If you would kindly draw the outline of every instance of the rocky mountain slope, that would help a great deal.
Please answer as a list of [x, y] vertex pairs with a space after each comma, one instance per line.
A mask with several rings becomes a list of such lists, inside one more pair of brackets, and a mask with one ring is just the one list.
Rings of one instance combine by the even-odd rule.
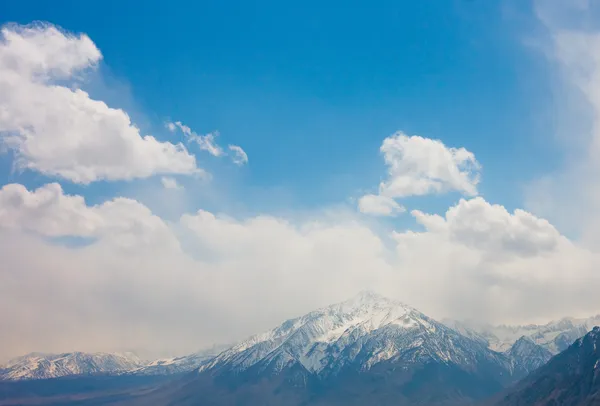
[[513, 344], [511, 348], [504, 353], [510, 359], [513, 377], [522, 377], [544, 365], [552, 358], [552, 353], [545, 348], [535, 343], [529, 338], [523, 336]]
[[579, 339], [564, 351], [526, 378], [507, 394], [503, 395], [494, 405], [499, 406], [525, 406], [546, 405], [585, 406], [600, 405], [600, 327], [595, 327], [591, 332]]

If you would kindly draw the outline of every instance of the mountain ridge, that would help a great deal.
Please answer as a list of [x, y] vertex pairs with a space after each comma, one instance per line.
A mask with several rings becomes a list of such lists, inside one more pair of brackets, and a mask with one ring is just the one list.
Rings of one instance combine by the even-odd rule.
[[552, 358], [549, 362], [538, 369], [507, 392], [502, 395], [495, 401], [488, 404], [498, 406], [560, 405], [589, 406], [600, 404], [600, 327], [596, 326], [584, 336], [578, 339], [564, 351]]

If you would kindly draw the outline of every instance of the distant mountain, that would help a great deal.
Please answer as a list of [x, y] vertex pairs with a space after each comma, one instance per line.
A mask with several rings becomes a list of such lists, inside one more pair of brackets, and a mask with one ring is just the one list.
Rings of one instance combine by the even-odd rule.
[[119, 354], [74, 352], [61, 354], [49, 354], [33, 353], [11, 360], [0, 372], [0, 379], [7, 380], [41, 379], [54, 378], [72, 375], [113, 374], [137, 369], [145, 363], [132, 353]]
[[458, 331], [462, 334], [486, 343], [493, 350], [502, 352], [506, 351], [519, 339], [524, 336], [528, 338], [535, 343], [545, 348], [553, 354], [563, 351], [577, 339], [583, 336], [595, 326], [600, 324], [600, 315], [592, 317], [579, 319], [575, 318], [566, 318], [540, 325], [533, 324], [521, 326], [515, 326], [505, 325], [495, 326], [487, 324], [467, 321], [444, 320], [444, 324]]
[[552, 357], [552, 353], [545, 348], [535, 343], [529, 338], [523, 336], [513, 344], [511, 348], [504, 353], [511, 360], [512, 374], [516, 377], [523, 377], [547, 363]]
[[547, 363], [518, 384], [509, 393], [502, 396], [494, 405], [499, 406], [533, 406], [537, 405], [574, 406], [585, 406], [600, 405], [600, 327], [595, 327], [591, 332], [579, 339], [564, 351], [553, 358]]
[[369, 292], [363, 292], [350, 300], [311, 312], [304, 316], [286, 321], [274, 329], [252, 337], [225, 351], [200, 367], [198, 373], [140, 400], [141, 404], [168, 404], [189, 405], [201, 403], [216, 405], [234, 404], [245, 405], [259, 404], [270, 405], [343, 405], [464, 404], [499, 391], [506, 385], [519, 377], [510, 355], [490, 351], [485, 343], [465, 336], [406, 305]]

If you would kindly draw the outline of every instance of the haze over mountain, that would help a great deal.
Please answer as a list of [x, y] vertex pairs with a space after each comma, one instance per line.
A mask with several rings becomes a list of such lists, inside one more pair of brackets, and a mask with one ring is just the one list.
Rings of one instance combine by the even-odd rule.
[[577, 339], [583, 336], [595, 326], [600, 325], [600, 315], [587, 318], [575, 318], [567, 317], [539, 325], [534, 324], [526, 325], [502, 325], [496, 326], [484, 323], [464, 321], [444, 320], [445, 324], [466, 335], [486, 343], [492, 349], [498, 351], [507, 351], [520, 337], [525, 337], [548, 350], [553, 354], [563, 351]]
[[[281, 369], [288, 363], [297, 362], [309, 372], [319, 374], [331, 374], [344, 367], [345, 363], [355, 361], [353, 357], [359, 357], [359, 345], [353, 342], [360, 336], [363, 342], [367, 336], [374, 349], [368, 357], [361, 346], [362, 369], [367, 370], [377, 363], [398, 357], [398, 353], [414, 346], [410, 338], [387, 341], [391, 338], [382, 332], [399, 326], [408, 329], [415, 326], [436, 328], [451, 331], [476, 343], [478, 348], [491, 350], [509, 363], [511, 374], [517, 377], [522, 376], [544, 364], [555, 352], [556, 348], [572, 336], [578, 337], [586, 333], [586, 325], [591, 325], [598, 318], [580, 319], [566, 319], [544, 325], [514, 326], [503, 326], [477, 325], [446, 320], [443, 325], [405, 304], [386, 298], [371, 291], [363, 291], [358, 295], [344, 302], [308, 314], [300, 318], [289, 320], [276, 329], [253, 337], [234, 346], [218, 346], [183, 356], [144, 361], [132, 354], [87, 354], [83, 353], [45, 354], [34, 353], [14, 359], [0, 370], [0, 379], [10, 380], [52, 378], [69, 375], [90, 374], [168, 375], [191, 371], [199, 367], [203, 370], [225, 367], [241, 371], [261, 361], [263, 356], [270, 356]], [[350, 358], [340, 357], [338, 353], [354, 354]], [[465, 359], [455, 348], [450, 353]], [[376, 332], [381, 336], [380, 341], [370, 336]], [[501, 341], [495, 334], [505, 333]], [[523, 332], [529, 334], [518, 337]]]
[[[0, 375], [6, 381], [31, 382], [31, 393], [39, 393], [35, 383], [44, 378], [114, 376], [122, 380], [89, 382], [90, 390], [79, 394], [59, 394], [38, 396], [36, 402], [59, 401], [67, 405], [72, 396], [83, 396], [98, 404], [110, 404], [114, 401], [130, 404], [165, 404], [190, 405], [205, 401], [212, 405], [245, 404], [301, 405], [308, 403], [318, 405], [360, 405], [366, 402], [376, 402], [381, 405], [458, 405], [481, 401], [500, 392], [544, 365], [551, 357], [557, 337], [566, 336], [590, 320], [552, 323], [542, 326], [498, 327], [499, 331], [528, 331], [532, 337], [538, 337], [544, 345], [538, 344], [530, 337], [521, 336], [504, 352], [494, 351], [482, 335], [459, 324], [456, 330], [429, 317], [404, 303], [386, 298], [371, 291], [363, 291], [352, 298], [286, 321], [273, 329], [253, 336], [216, 354], [217, 348], [180, 357], [144, 362], [133, 356], [76, 353], [57, 355], [34, 354], [14, 360]], [[173, 377], [166, 380], [134, 380], [126, 384], [128, 377], [161, 377]], [[9, 385], [4, 390], [11, 394], [16, 390]]]

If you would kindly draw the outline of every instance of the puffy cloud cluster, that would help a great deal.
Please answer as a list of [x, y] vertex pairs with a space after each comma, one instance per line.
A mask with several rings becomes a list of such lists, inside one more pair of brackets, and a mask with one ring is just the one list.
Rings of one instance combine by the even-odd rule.
[[457, 191], [467, 196], [477, 196], [477, 188], [480, 166], [473, 153], [463, 148], [453, 148], [445, 146], [442, 141], [416, 136], [408, 136], [400, 131], [384, 140], [380, 148], [388, 169], [388, 179], [379, 184], [379, 195], [365, 195], [359, 201], [359, 210], [364, 213], [380, 215], [390, 215], [401, 211], [394, 199], [412, 196], [420, 196], [430, 194], [438, 194], [451, 191]]
[[85, 75], [86, 70], [95, 68], [103, 56], [93, 42], [85, 35], [73, 35], [63, 32], [51, 25], [28, 26], [6, 26], [2, 28], [0, 40], [0, 146], [15, 153], [15, 168], [33, 170], [49, 176], [56, 176], [78, 183], [87, 184], [93, 181], [141, 178], [160, 173], [192, 174], [201, 171], [197, 167], [195, 157], [188, 152], [183, 145], [159, 141], [150, 135], [142, 136], [125, 111], [110, 107], [102, 101], [92, 99], [88, 93], [76, 87], [79, 78]]
[[414, 210], [411, 215], [426, 229], [420, 232], [410, 231], [395, 232], [397, 267], [402, 283], [413, 288], [404, 292], [405, 297], [436, 314], [444, 313], [453, 317], [473, 318], [490, 322], [541, 322], [554, 318], [598, 313], [597, 304], [593, 303], [594, 289], [600, 281], [600, 273], [596, 272], [600, 258], [591, 252], [578, 247], [562, 235], [548, 222], [518, 208], [511, 214], [503, 206], [490, 204], [480, 197], [469, 200], [463, 200], [448, 209], [444, 216]]
[[[57, 184], [52, 184], [30, 191], [19, 185], [6, 185], [0, 192], [0, 253], [6, 261], [0, 276], [0, 331], [11, 333], [3, 339], [5, 353], [15, 354], [33, 349], [49, 351], [146, 348], [156, 352], [165, 349], [183, 353], [214, 342], [227, 342], [270, 327], [282, 320], [345, 298], [366, 287], [408, 302], [435, 317], [477, 317], [488, 321], [517, 322], [597, 312], [595, 291], [600, 276], [595, 270], [600, 263], [594, 255], [575, 246], [545, 221], [518, 209], [513, 214], [480, 198], [460, 201], [442, 216], [413, 211], [413, 215], [424, 228], [422, 232], [398, 231], [389, 239], [355, 218], [324, 217], [304, 221], [267, 215], [239, 219], [203, 210], [186, 214], [173, 224], [160, 219], [139, 202], [120, 198], [89, 207], [81, 196], [66, 195]], [[59, 245], [42, 237], [88, 236], [94, 239], [84, 247]]]
[[[0, 242], [0, 255], [7, 256], [0, 274], [0, 331], [9, 332], [3, 339], [3, 351], [12, 355], [31, 350], [62, 351], [75, 348], [89, 350], [134, 348], [169, 349], [173, 352], [195, 351], [199, 346], [240, 338], [292, 316], [345, 297], [385, 276], [392, 270], [384, 258], [385, 247], [380, 237], [367, 227], [352, 221], [316, 221], [297, 223], [282, 218], [265, 215], [240, 220], [202, 210], [184, 215], [175, 223], [170, 224], [153, 215], [139, 202], [117, 199], [89, 207], [82, 197], [65, 195], [57, 184], [49, 184], [31, 192], [18, 185], [6, 185], [0, 194]], [[84, 246], [65, 246], [46, 240], [47, 236], [91, 236], [94, 240]]]
[[87, 206], [83, 197], [76, 195], [65, 195], [59, 183], [50, 183], [30, 192], [21, 184], [7, 184], [0, 189], [0, 228], [31, 232], [47, 237], [87, 237], [94, 238], [117, 247], [138, 250], [145, 247], [178, 249], [178, 243], [163, 220], [152, 214], [148, 208], [135, 200], [120, 197], [95, 206]]
[[480, 250], [491, 253], [508, 253], [523, 256], [534, 256], [555, 250], [560, 243], [567, 241], [547, 220], [538, 218], [524, 210], [518, 209], [511, 215], [503, 206], [490, 204], [482, 198], [478, 197], [470, 200], [461, 199], [457, 205], [448, 209], [444, 217], [435, 214], [430, 215], [417, 210], [411, 211], [417, 222], [424, 226], [428, 232], [442, 235], [449, 240]]
[[418, 136], [408, 136], [401, 131], [385, 139], [380, 149], [388, 169], [389, 179], [380, 184], [380, 194], [397, 198], [434, 193], [440, 193], [453, 190], [472, 196], [477, 194], [477, 185], [479, 181], [479, 164], [475, 158], [474, 154], [464, 148], [451, 148], [446, 146], [439, 140], [434, 140]]

